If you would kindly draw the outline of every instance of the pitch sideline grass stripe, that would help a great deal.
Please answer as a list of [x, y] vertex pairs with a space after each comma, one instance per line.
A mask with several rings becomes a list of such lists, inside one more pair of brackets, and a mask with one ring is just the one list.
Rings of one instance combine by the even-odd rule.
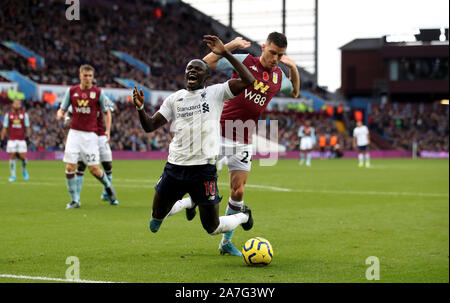
[[41, 277], [32, 276], [18, 275], [4, 274], [0, 274], [0, 278], [5, 278], [24, 279], [33, 280], [50, 281], [63, 282], [84, 283], [126, 283], [124, 282], [102, 281], [84, 280], [79, 280], [63, 279], [59, 278]]
[[[307, 193], [337, 194], [363, 195], [400, 196], [411, 196], [434, 197], [449, 197], [449, 193], [433, 193], [411, 192], [390, 192], [368, 191], [358, 191], [336, 190], [295, 189], [283, 188], [271, 186], [260, 185], [246, 184], [246, 188], [254, 188], [272, 191], [288, 192]], [[14, 183], [18, 184], [22, 184], [44, 186], [62, 186], [62, 184], [44, 182], [22, 181], [15, 181]], [[116, 182], [131, 182], [133, 179], [126, 179], [122, 180], [118, 179], [115, 179], [114, 187], [143, 188], [142, 185], [135, 184], [131, 184], [127, 185], [119, 184]], [[83, 184], [83, 186], [92, 187], [98, 187], [101, 185], [93, 184]], [[227, 183], [218, 182], [218, 185], [223, 186], [229, 186], [229, 184]], [[148, 180], [145, 182], [151, 183], [155, 183], [157, 180]], [[0, 184], [10, 184], [11, 182], [0, 181]], [[134, 180], [134, 181], [142, 183], [142, 180]]]

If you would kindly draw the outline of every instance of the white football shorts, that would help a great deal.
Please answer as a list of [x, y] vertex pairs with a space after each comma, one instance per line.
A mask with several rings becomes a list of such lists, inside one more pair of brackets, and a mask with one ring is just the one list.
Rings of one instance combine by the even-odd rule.
[[87, 164], [88, 166], [97, 165], [99, 164], [99, 147], [98, 142], [99, 142], [97, 134], [94, 132], [88, 132], [71, 129], [70, 128], [67, 138], [65, 147], [65, 151], [63, 161], [67, 163], [76, 164], [80, 160]]
[[313, 148], [313, 144], [312, 139], [311, 137], [302, 137], [300, 143], [300, 150], [311, 150]]
[[227, 158], [228, 166], [228, 171], [238, 170], [249, 171], [251, 170], [252, 154], [253, 149], [251, 145], [238, 142], [222, 137], [221, 136], [220, 154], [218, 158], [218, 161], [222, 160], [225, 156]]
[[112, 162], [112, 152], [110, 146], [108, 141], [107, 143], [107, 137], [105, 136], [98, 136], [99, 154], [100, 158], [100, 162]]
[[25, 140], [8, 140], [7, 145], [7, 150], [6, 148], [7, 153], [26, 153], [27, 151], [27, 145]]

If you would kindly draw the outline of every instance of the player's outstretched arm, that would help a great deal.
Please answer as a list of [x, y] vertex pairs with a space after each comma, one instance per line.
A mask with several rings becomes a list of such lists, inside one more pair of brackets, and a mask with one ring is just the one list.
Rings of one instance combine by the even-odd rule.
[[294, 89], [291, 95], [291, 97], [296, 98], [299, 96], [300, 84], [300, 76], [297, 67], [295, 63], [292, 59], [285, 55], [279, 60], [288, 67], [290, 72], [289, 74], [289, 78], [292, 84]]
[[254, 83], [255, 79], [252, 73], [238, 60], [226, 49], [222, 42], [218, 37], [210, 35], [205, 35], [203, 40], [208, 46], [212, 51], [213, 53], [224, 57], [233, 65], [234, 69], [239, 73], [240, 79], [235, 79], [229, 80], [229, 86], [231, 91], [234, 95], [238, 95], [241, 92], [247, 87]]
[[[230, 51], [231, 52], [237, 49], [243, 49], [247, 48], [251, 46], [251, 42], [245, 40], [241, 37], [236, 37], [235, 39], [224, 45], [226, 50]], [[210, 68], [215, 69], [218, 61], [223, 56], [213, 53], [215, 52], [211, 52], [202, 59], [207, 63]]]
[[145, 112], [144, 107], [144, 94], [141, 88], [139, 92], [136, 87], [134, 87], [133, 94], [133, 101], [137, 109], [138, 114], [140, 122], [145, 132], [151, 132], [157, 129], [167, 123], [166, 119], [163, 115], [158, 112], [151, 117]]

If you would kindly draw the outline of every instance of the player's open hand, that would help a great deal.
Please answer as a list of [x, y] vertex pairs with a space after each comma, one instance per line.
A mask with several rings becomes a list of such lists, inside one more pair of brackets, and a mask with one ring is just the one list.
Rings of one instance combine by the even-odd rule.
[[236, 47], [236, 49], [243, 49], [247, 48], [251, 46], [251, 42], [248, 41], [243, 39], [242, 37], [236, 37], [233, 41], [233, 42]]
[[285, 55], [284, 54], [280, 60], [280, 62], [287, 66], [289, 68], [294, 68], [292, 67], [296, 66], [295, 62], [289, 57]]
[[133, 92], [133, 101], [136, 107], [141, 108], [144, 103], [145, 97], [144, 99], [144, 94], [142, 88], [138, 91], [135, 85]]
[[203, 38], [203, 42], [205, 42], [214, 54], [219, 55], [221, 56], [225, 54], [226, 50], [224, 45], [220, 39], [216, 36], [210, 35], [204, 35]]

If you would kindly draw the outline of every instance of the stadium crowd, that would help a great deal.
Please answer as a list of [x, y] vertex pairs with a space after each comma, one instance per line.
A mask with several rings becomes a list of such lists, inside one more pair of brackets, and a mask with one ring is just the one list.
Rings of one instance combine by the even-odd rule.
[[[417, 106], [405, 106], [398, 109], [383, 109], [374, 104], [369, 120], [369, 130], [378, 134], [391, 145], [392, 150], [411, 150], [413, 141], [417, 143], [418, 150], [449, 151], [449, 138], [448, 107], [440, 106], [436, 107], [432, 105], [423, 107]], [[110, 145], [113, 150], [146, 151], [167, 151], [172, 137], [169, 124], [151, 133], [146, 133], [142, 131], [133, 106], [130, 102], [115, 102]], [[322, 135], [326, 137], [328, 142], [331, 136], [336, 134], [341, 150], [353, 150], [351, 133], [355, 122], [346, 117], [345, 130], [339, 130], [337, 126], [338, 121], [327, 115], [318, 113], [299, 113], [291, 112], [267, 111], [261, 118], [268, 125], [270, 120], [278, 120], [278, 141], [289, 151], [299, 150], [299, 144], [298, 129], [305, 120], [310, 120], [315, 128], [317, 138]], [[66, 133], [62, 126], [62, 122], [56, 122], [56, 107], [44, 102], [25, 101], [24, 106], [30, 117], [32, 135], [30, 139], [29, 150], [46, 151], [63, 150]], [[0, 121], [2, 126], [4, 114], [10, 110], [10, 101], [0, 98]], [[152, 114], [158, 110], [159, 106], [146, 105], [146, 110]], [[370, 149], [377, 149], [376, 145], [372, 144]], [[266, 136], [270, 134], [267, 128]], [[315, 149], [318, 149], [317, 143]]]
[[[183, 86], [184, 67], [189, 60], [204, 56], [208, 51], [202, 40], [205, 28], [211, 29], [209, 34], [215, 34], [207, 21], [197, 18], [185, 6], [177, 4], [167, 4], [163, 7], [151, 1], [132, 1], [113, 4], [106, 1], [83, 1], [80, 6], [83, 22], [69, 21], [64, 18], [67, 6], [64, 1], [55, 0], [43, 1], [31, 0], [29, 1], [14, 1], [4, 10], [0, 10], [1, 37], [3, 41], [13, 41], [26, 47], [45, 59], [45, 65], [41, 67], [29, 64], [27, 60], [4, 46], [0, 46], [0, 70], [10, 70], [15, 69], [39, 83], [73, 85], [78, 83], [78, 69], [81, 64], [89, 64], [95, 67], [97, 85], [104, 87], [120, 87], [113, 77], [131, 78], [151, 89], [175, 90]], [[150, 65], [151, 76], [118, 58], [110, 52], [115, 50], [124, 52]], [[225, 79], [225, 75], [214, 73], [214, 78]]]
[[378, 105], [372, 105], [372, 111], [369, 120], [369, 129], [376, 132], [392, 146], [392, 149], [401, 150], [411, 150], [413, 142], [416, 142], [418, 150], [449, 151], [449, 133], [448, 106], [435, 104], [421, 105], [417, 104], [411, 105], [412, 104], [396, 105], [390, 104], [383, 108]]
[[[0, 11], [1, 35], [2, 41], [14, 41], [29, 48], [45, 59], [45, 65], [39, 68], [5, 46], [0, 46], [0, 70], [17, 70], [37, 82], [68, 85], [79, 84], [78, 69], [81, 64], [89, 63], [96, 68], [96, 85], [103, 87], [120, 87], [113, 77], [131, 78], [151, 89], [175, 91], [184, 86], [184, 65], [191, 59], [203, 56], [208, 52], [201, 38], [205, 28], [212, 29], [210, 22], [197, 17], [186, 6], [178, 4], [161, 5], [150, 1], [137, 0], [112, 4], [105, 0], [83, 1], [81, 7], [82, 22], [70, 22], [63, 17], [67, 8], [65, 1], [53, 0], [44, 1], [31, 0], [27, 1], [15, 1]], [[392, 149], [411, 150], [413, 142], [417, 142], [419, 150], [449, 150], [448, 109], [414, 106], [404, 106], [384, 108], [374, 104], [369, 120], [369, 128], [391, 145]], [[289, 150], [299, 150], [298, 129], [305, 119], [310, 119], [317, 135], [331, 136], [336, 135], [342, 150], [352, 149], [352, 130], [354, 124], [348, 114], [343, 120], [347, 130], [338, 130], [336, 121], [327, 115], [307, 111], [303, 113], [279, 111], [276, 107], [273, 112], [266, 112], [261, 119], [279, 121], [279, 142]], [[137, 151], [154, 150], [167, 151], [171, 138], [168, 125], [150, 134], [143, 133], [132, 106], [126, 102], [116, 102], [110, 141], [112, 149]], [[33, 134], [29, 150], [63, 150], [65, 134], [61, 124], [55, 121], [56, 109], [47, 103], [26, 100], [25, 105], [30, 116]], [[113, 55], [113, 50], [122, 51], [150, 65], [152, 72], [148, 75]], [[209, 82], [214, 83], [226, 81], [227, 75], [215, 72]], [[1, 121], [9, 106], [7, 102], [0, 104]], [[158, 107], [148, 106], [148, 112], [155, 112]]]

